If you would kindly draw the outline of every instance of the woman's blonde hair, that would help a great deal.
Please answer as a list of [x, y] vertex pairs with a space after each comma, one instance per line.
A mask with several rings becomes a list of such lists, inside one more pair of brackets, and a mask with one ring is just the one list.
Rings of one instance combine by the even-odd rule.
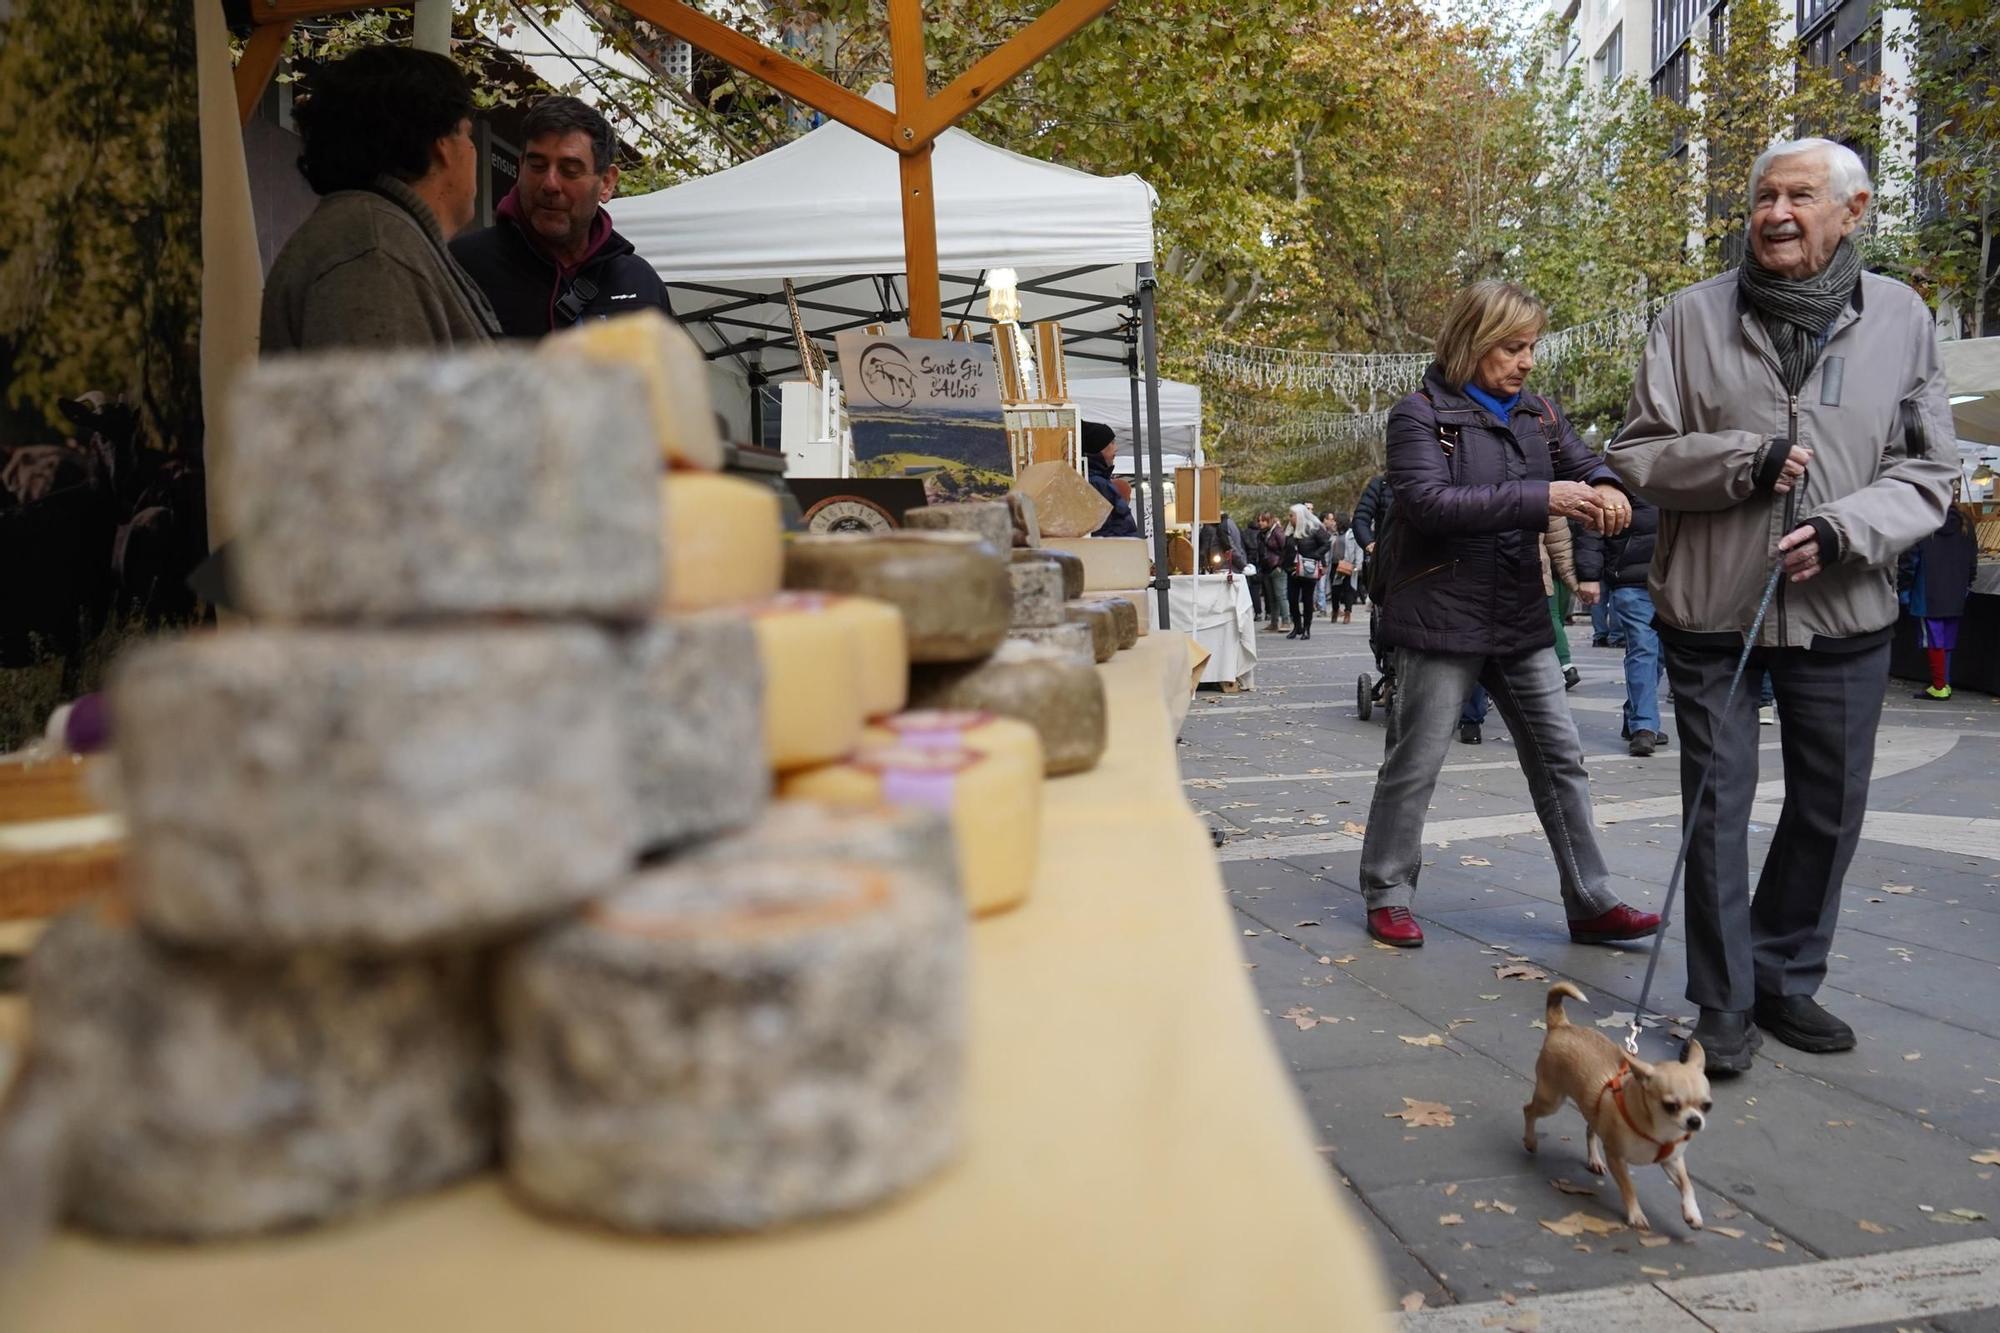
[[1435, 345], [1435, 356], [1448, 385], [1459, 389], [1471, 380], [1480, 360], [1495, 347], [1514, 336], [1539, 337], [1547, 323], [1546, 307], [1520, 284], [1490, 279], [1474, 283], [1458, 292], [1447, 311]]

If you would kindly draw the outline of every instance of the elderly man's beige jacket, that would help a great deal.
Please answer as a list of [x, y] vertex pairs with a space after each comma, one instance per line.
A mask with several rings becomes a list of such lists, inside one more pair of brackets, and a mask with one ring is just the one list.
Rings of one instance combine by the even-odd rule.
[[[1821, 518], [1824, 569], [1805, 583], [1784, 583], [1758, 638], [1761, 647], [1827, 647], [1888, 628], [1896, 619], [1895, 567], [1899, 554], [1940, 526], [1958, 470], [1955, 440], [1931, 314], [1912, 289], [1884, 277], [1864, 274], [1847, 309], [1836, 319], [1814, 371], [1795, 397], [1784, 389], [1778, 357], [1760, 321], [1740, 296], [1734, 270], [1679, 292], [1654, 324], [1637, 375], [1624, 427], [1606, 459], [1628, 486], [1663, 512], [1648, 585], [1659, 620], [1672, 631], [1741, 635], [1749, 626], [1784, 535], [1802, 522]], [[1808, 446], [1815, 455], [1803, 486], [1779, 496], [1755, 484], [1774, 437]], [[1904, 404], [1912, 406], [1926, 436], [1921, 446], [1906, 434]]]

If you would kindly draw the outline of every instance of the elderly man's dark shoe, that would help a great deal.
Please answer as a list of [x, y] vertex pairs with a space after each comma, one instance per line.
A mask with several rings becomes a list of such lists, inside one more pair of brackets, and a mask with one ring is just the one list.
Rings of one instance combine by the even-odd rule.
[[1856, 1037], [1851, 1027], [1829, 1013], [1809, 996], [1781, 996], [1758, 994], [1755, 1003], [1755, 1023], [1788, 1046], [1811, 1053], [1830, 1053], [1851, 1050], [1856, 1046]]
[[1761, 1037], [1748, 1012], [1702, 1008], [1692, 1036], [1702, 1045], [1707, 1073], [1712, 1074], [1739, 1074], [1751, 1068], [1753, 1054], [1761, 1044]]

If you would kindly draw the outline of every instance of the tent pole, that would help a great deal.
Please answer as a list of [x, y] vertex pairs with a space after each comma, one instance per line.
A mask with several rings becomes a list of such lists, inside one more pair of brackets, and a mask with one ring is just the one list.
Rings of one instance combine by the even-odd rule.
[[1147, 262], [1137, 266], [1143, 329], [1143, 353], [1146, 383], [1147, 443], [1150, 472], [1150, 493], [1155, 572], [1153, 582], [1157, 595], [1158, 623], [1162, 629], [1170, 628], [1169, 594], [1170, 580], [1162, 479], [1162, 453], [1160, 433], [1160, 405], [1156, 308], [1156, 279], [1153, 263]]

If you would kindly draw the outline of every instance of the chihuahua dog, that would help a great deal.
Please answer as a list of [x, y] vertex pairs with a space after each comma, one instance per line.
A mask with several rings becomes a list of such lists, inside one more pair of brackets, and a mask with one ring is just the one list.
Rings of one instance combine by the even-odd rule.
[[1575, 1104], [1587, 1121], [1587, 1169], [1601, 1176], [1608, 1167], [1620, 1191], [1628, 1225], [1642, 1231], [1651, 1229], [1627, 1170], [1627, 1162], [1659, 1164], [1680, 1191], [1683, 1217], [1689, 1228], [1700, 1229], [1704, 1225], [1684, 1159], [1686, 1144], [1703, 1126], [1713, 1104], [1701, 1044], [1690, 1039], [1678, 1063], [1650, 1064], [1628, 1055], [1601, 1033], [1569, 1023], [1563, 1007], [1564, 995], [1587, 1003], [1584, 994], [1569, 982], [1558, 982], [1549, 989], [1546, 1005], [1546, 1034], [1537, 1065], [1534, 1095], [1524, 1108], [1524, 1145], [1530, 1154], [1537, 1151], [1537, 1122], [1555, 1112], [1566, 1098]]

